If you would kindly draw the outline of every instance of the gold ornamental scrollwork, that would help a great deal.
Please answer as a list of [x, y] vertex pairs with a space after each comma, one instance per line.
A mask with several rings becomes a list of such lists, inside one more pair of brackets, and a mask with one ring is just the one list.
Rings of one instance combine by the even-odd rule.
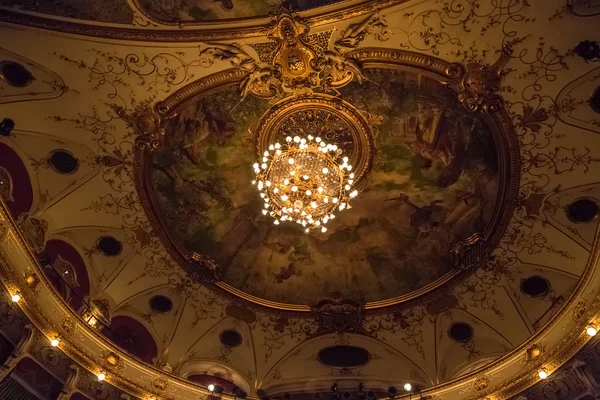
[[512, 51], [509, 47], [505, 47], [496, 62], [491, 65], [476, 62], [467, 64], [466, 68], [458, 64], [452, 64], [447, 68], [446, 73], [450, 79], [448, 85], [457, 91], [459, 100], [463, 105], [467, 111], [477, 111], [483, 108], [490, 111], [497, 111], [503, 106], [502, 98], [497, 94], [503, 81], [504, 75], [503, 70], [510, 58]]
[[136, 147], [151, 150], [158, 148], [162, 142], [164, 135], [164, 129], [161, 125], [161, 121], [159, 116], [155, 114], [149, 104], [143, 103], [139, 107], [132, 111], [126, 110], [120, 107], [115, 108], [117, 115], [127, 123], [128, 127], [132, 128], [136, 134], [135, 141]]
[[251, 45], [258, 53], [258, 60], [251, 56], [241, 43], [205, 43], [200, 53], [200, 66], [209, 67], [217, 60], [227, 61], [234, 67], [247, 73], [240, 85], [240, 92], [242, 99], [251, 93], [257, 96], [267, 98], [283, 98], [285, 94], [308, 95], [319, 89], [325, 92], [336, 92], [338, 88], [350, 83], [353, 79], [364, 80], [361, 63], [346, 54], [356, 48], [369, 34], [382, 42], [392, 36], [385, 19], [377, 10], [360, 23], [352, 25], [342, 32], [342, 37], [334, 43], [330, 43], [331, 34], [321, 35], [309, 35], [310, 26], [286, 9], [282, 7], [267, 34], [270, 41]]

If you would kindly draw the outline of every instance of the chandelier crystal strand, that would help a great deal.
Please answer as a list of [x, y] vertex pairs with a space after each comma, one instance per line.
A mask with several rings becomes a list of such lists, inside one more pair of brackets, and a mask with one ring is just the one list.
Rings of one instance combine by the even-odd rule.
[[335, 218], [335, 212], [350, 208], [349, 200], [357, 196], [357, 190], [352, 190], [354, 175], [352, 168], [348, 163], [348, 157], [342, 157], [342, 150], [335, 145], [327, 144], [319, 137], [309, 136], [305, 138], [288, 136], [283, 144], [277, 143], [270, 145], [268, 150], [262, 154], [261, 162], [255, 163], [253, 167], [257, 179], [252, 184], [256, 184], [264, 203], [263, 214], [272, 216], [276, 225], [285, 222], [294, 222], [303, 226], [306, 232], [318, 227], [323, 233], [327, 231], [325, 226], [329, 220]]

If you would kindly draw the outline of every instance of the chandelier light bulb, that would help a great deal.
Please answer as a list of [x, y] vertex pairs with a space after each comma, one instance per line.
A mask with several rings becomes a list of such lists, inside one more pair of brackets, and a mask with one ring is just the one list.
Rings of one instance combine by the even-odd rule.
[[312, 193], [311, 190], [306, 190], [306, 192], [305, 192], [307, 196], [311, 196]]
[[328, 230], [327, 229], [326, 227], [322, 227], [321, 230], [322, 233], [324, 233]]
[[[294, 159], [292, 158], [291, 157], [288, 161], [288, 162], [290, 165], [294, 164]], [[293, 170], [292, 172], [294, 172]]]
[[594, 337], [597, 333], [597, 329], [593, 326], [589, 326], [586, 330], [587, 335], [591, 337]]
[[11, 298], [12, 301], [16, 303], [20, 301], [21, 300], [21, 296], [17, 294], [14, 294]]
[[544, 370], [543, 369], [538, 372], [538, 375], [541, 380], [542, 379], [546, 379], [548, 377], [548, 373]]
[[299, 136], [295, 136], [294, 139], [293, 139], [295, 143], [299, 143], [301, 140]]

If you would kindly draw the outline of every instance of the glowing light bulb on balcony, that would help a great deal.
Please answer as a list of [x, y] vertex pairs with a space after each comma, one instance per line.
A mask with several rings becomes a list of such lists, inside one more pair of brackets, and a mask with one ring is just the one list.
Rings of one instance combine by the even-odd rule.
[[52, 341], [51, 339], [51, 343], [50, 341], [52, 347], [57, 347], [59, 344], [59, 340], [57, 339], [53, 339]]
[[104, 381], [106, 376], [105, 375], [104, 373], [99, 373], [97, 376], [98, 381]]
[[15, 295], [12, 295], [11, 300], [16, 303], [20, 301], [21, 300], [21, 296], [17, 294], [13, 294]]
[[544, 370], [540, 370], [538, 373], [539, 378], [542, 379], [546, 379], [548, 377], [548, 373]]
[[593, 326], [588, 326], [588, 328], [586, 330], [587, 335], [591, 337], [594, 337], [597, 333], [597, 329]]
[[406, 383], [404, 386], [405, 391], [410, 392], [412, 389], [412, 385], [410, 383]]
[[213, 392], [215, 388], [215, 385], [213, 384], [209, 384], [207, 388], [208, 388], [209, 391]]

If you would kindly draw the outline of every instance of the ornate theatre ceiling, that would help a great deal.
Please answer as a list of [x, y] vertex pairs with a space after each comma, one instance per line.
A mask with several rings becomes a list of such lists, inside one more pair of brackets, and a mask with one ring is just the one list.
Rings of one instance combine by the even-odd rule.
[[[106, 372], [106, 382], [140, 398], [196, 399], [207, 391], [190, 377], [209, 374], [229, 380], [252, 396], [327, 391], [333, 382], [350, 389], [360, 382], [378, 392], [409, 382], [434, 399], [508, 399], [537, 382], [540, 368], [552, 373], [586, 342], [585, 327], [597, 321], [599, 280], [597, 236], [600, 196], [599, 75], [600, 45], [593, 40], [600, 5], [593, 1], [550, 0], [534, 5], [524, 0], [290, 1], [121, 0], [100, 5], [75, 0], [51, 3], [1, 0], [0, 119], [11, 118], [16, 127], [0, 141], [0, 192], [6, 205], [0, 209], [0, 273], [8, 291], [23, 295], [23, 310], [47, 336], [60, 335], [64, 351], [93, 373]], [[94, 330], [77, 315], [92, 304], [112, 329]], [[143, 326], [136, 346], [114, 335], [128, 320]], [[26, 279], [34, 272], [40, 283], [28, 288]], [[117, 363], [107, 363], [107, 352], [119, 355]], [[326, 354], [351, 354], [342, 361]]]

